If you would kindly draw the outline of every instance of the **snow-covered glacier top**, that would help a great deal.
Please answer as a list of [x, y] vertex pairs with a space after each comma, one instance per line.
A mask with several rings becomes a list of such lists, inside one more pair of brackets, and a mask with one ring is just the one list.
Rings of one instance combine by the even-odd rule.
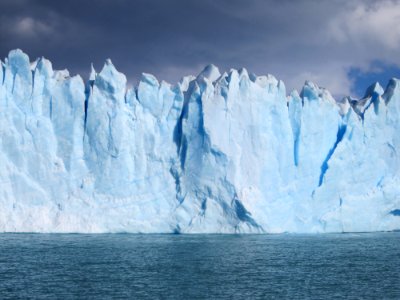
[[108, 59], [99, 74], [93, 68], [89, 81], [85, 83], [79, 75], [71, 77], [67, 71], [54, 71], [49, 61], [43, 58], [31, 63], [27, 55], [14, 49], [0, 66], [0, 231], [19, 232], [136, 232], [232, 233], [237, 232], [338, 232], [395, 230], [400, 228], [400, 82], [392, 78], [385, 90], [378, 84], [371, 85], [363, 99], [345, 98], [337, 102], [329, 92], [308, 81], [300, 93], [294, 92], [287, 96], [284, 84], [272, 76], [256, 76], [243, 69], [221, 74], [215, 66], [209, 65], [197, 76], [184, 77], [177, 85], [160, 82], [151, 74], [143, 74], [138, 86], [131, 89], [126, 88], [126, 78]]

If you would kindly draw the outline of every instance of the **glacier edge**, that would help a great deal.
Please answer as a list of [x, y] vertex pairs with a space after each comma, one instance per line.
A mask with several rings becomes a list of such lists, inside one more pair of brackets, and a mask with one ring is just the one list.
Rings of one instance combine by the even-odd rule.
[[32, 63], [22, 50], [12, 50], [0, 68], [0, 232], [80, 232], [91, 233], [114, 232], [171, 233], [281, 233], [390, 231], [400, 229], [400, 163], [398, 154], [400, 149], [400, 81], [392, 78], [385, 90], [378, 84], [371, 85], [362, 99], [344, 98], [337, 102], [327, 90], [307, 81], [300, 93], [294, 91], [287, 96], [284, 83], [271, 75], [257, 76], [242, 69], [221, 74], [216, 66], [208, 65], [197, 77], [187, 76], [174, 85], [156, 79], [153, 75], [143, 74], [138, 85], [128, 90], [126, 77], [108, 59], [99, 74], [93, 68], [86, 84], [79, 75], [70, 77], [68, 70], [56, 71], [48, 60], [41, 58]]

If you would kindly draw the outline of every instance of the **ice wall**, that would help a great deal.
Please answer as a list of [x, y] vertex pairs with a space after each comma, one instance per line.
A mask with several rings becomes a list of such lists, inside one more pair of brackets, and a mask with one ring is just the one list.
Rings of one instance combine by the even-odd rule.
[[99, 74], [93, 68], [89, 81], [85, 84], [80, 76], [70, 76], [67, 71], [55, 71], [48, 60], [42, 58], [32, 63], [21, 50], [12, 50], [0, 69], [0, 231], [23, 232], [174, 232], [192, 233], [203, 232], [221, 233], [248, 232], [334, 232], [400, 230], [400, 163], [398, 155], [400, 148], [400, 81], [392, 78], [385, 90], [378, 84], [371, 85], [363, 99], [345, 98], [336, 102], [328, 91], [310, 82], [306, 82], [300, 94], [294, 91], [287, 97], [285, 85], [272, 76], [256, 76], [243, 69], [221, 74], [215, 66], [209, 65], [196, 77], [185, 77], [176, 85], [160, 82], [151, 74], [143, 74], [137, 87], [126, 90], [126, 78], [108, 59]]

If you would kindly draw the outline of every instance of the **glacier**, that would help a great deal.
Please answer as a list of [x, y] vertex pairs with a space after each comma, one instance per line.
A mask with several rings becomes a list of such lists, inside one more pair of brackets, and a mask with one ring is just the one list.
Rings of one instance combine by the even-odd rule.
[[144, 73], [137, 86], [128, 89], [126, 76], [118, 71], [109, 59], [98, 74], [93, 67], [87, 83], [79, 76], [70, 76], [67, 70], [53, 70], [51, 62], [43, 58], [31, 62], [28, 56], [20, 50], [12, 50], [0, 67], [0, 232], [72, 232], [93, 233], [116, 232], [153, 233], [266, 233], [363, 232], [400, 230], [400, 80], [391, 79], [385, 90], [377, 83], [369, 87], [363, 99], [343, 98], [337, 102], [328, 91], [311, 82], [306, 82], [300, 93], [294, 91], [287, 95], [284, 83], [271, 75], [257, 76], [244, 69], [221, 73], [215, 66], [209, 65], [197, 76], [186, 76], [175, 86]]

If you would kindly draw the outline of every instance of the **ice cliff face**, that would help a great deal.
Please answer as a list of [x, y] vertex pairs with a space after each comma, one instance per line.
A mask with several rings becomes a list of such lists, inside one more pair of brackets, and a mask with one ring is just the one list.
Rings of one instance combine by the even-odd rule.
[[269, 75], [256, 77], [243, 70], [220, 74], [216, 67], [210, 66], [196, 77], [186, 77], [175, 86], [159, 81], [151, 75], [144, 73], [137, 88], [126, 90], [126, 77], [117, 71], [109, 59], [99, 74], [93, 71], [87, 84], [78, 76], [70, 77], [67, 71], [54, 71], [49, 61], [42, 58], [30, 64], [28, 56], [19, 50], [13, 50], [0, 68], [0, 231], [59, 232], [272, 232], [320, 232], [400, 230], [400, 81], [392, 79], [385, 90], [377, 84], [370, 87], [362, 100], [346, 98], [337, 103], [327, 91], [307, 81], [300, 94], [293, 92], [287, 97], [284, 83]]

